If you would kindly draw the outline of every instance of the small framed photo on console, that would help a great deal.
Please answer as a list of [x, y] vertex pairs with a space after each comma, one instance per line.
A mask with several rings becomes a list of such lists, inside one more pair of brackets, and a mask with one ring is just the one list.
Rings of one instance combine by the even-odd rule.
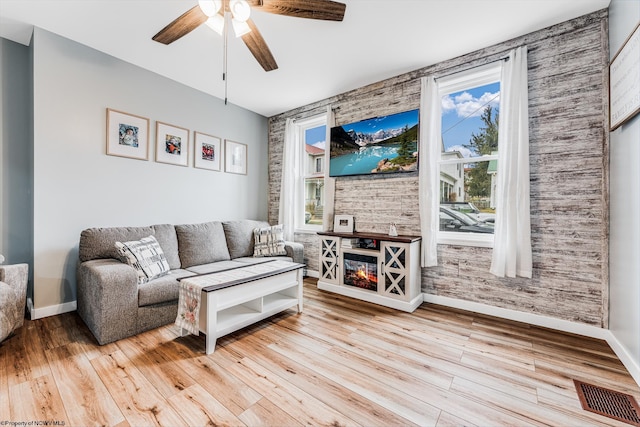
[[354, 223], [352, 215], [334, 215], [334, 232], [340, 232], [353, 233], [354, 229]]

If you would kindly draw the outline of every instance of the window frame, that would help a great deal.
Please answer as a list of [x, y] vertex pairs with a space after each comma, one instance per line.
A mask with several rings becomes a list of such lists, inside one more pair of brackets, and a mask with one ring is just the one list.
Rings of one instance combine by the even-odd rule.
[[[320, 172], [315, 172], [315, 158], [312, 165], [308, 165], [306, 150], [306, 132], [307, 130], [322, 126], [328, 127], [327, 118], [326, 114], [322, 114], [304, 119], [295, 121], [294, 126], [294, 130], [296, 137], [296, 143], [301, 144], [300, 156], [297, 160], [299, 173], [297, 178], [300, 182], [295, 197], [295, 232], [310, 233], [315, 233], [323, 230], [324, 222], [323, 218], [323, 224], [308, 224], [304, 222], [305, 210], [306, 191], [305, 184], [306, 180], [312, 178], [325, 180], [325, 176], [324, 171]], [[323, 191], [325, 191], [326, 186], [323, 186]], [[326, 152], [327, 144], [325, 147], [325, 156]]]
[[[499, 82], [502, 93], [502, 61], [496, 62], [477, 67], [437, 79], [438, 99], [440, 100], [447, 95], [489, 84]], [[493, 248], [495, 234], [442, 231], [438, 229], [436, 240], [438, 244], [447, 244], [467, 246]], [[494, 160], [498, 160], [498, 155], [485, 155], [473, 157], [442, 160], [442, 156], [437, 160], [438, 170], [438, 177], [440, 177], [441, 169], [441, 165], [447, 165], [454, 164], [461, 165], [464, 169], [464, 164], [471, 163], [475, 163]], [[439, 178], [438, 183], [438, 194], [440, 194], [441, 182]], [[440, 198], [439, 196], [438, 207], [438, 215], [440, 208]], [[441, 155], [443, 150], [438, 150]]]

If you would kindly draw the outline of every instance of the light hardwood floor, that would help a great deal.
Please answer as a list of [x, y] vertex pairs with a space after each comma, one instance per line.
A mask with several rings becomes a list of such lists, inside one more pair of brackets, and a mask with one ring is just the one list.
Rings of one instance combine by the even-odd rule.
[[149, 425], [184, 426], [218, 425], [277, 426], [327, 425], [372, 426], [543, 426], [629, 425], [582, 410], [571, 379], [575, 379], [631, 394], [640, 402], [640, 389], [605, 342], [428, 304], [409, 314], [316, 290], [314, 279], [305, 279], [305, 312], [289, 311], [221, 339], [212, 355], [204, 356], [204, 337], [177, 337], [173, 324], [104, 346], [99, 346], [75, 312], [29, 322], [0, 347], [0, 421], [63, 421], [65, 426], [114, 425], [145, 426]]

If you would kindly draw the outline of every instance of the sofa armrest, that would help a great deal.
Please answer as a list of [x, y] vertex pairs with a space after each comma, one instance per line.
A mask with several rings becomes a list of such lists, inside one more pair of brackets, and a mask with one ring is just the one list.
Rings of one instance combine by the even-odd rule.
[[304, 264], [304, 248], [303, 244], [289, 241], [285, 241], [285, 249], [288, 257], [292, 258], [293, 262]]
[[96, 338], [99, 344], [103, 345], [134, 334], [136, 330], [138, 309], [138, 294], [137, 275], [134, 268], [115, 259], [99, 259], [79, 263], [77, 271], [77, 292], [78, 312]]
[[28, 264], [22, 263], [23, 264], [4, 265], [0, 266], [0, 281], [6, 283], [10, 290], [12, 297], [10, 300], [14, 308], [13, 312], [16, 314], [14, 329], [23, 325], [26, 303], [26, 298], [28, 278]]

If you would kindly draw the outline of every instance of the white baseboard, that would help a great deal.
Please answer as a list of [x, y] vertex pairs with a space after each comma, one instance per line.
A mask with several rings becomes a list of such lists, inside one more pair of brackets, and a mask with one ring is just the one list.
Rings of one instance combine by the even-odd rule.
[[492, 306], [484, 304], [429, 294], [423, 294], [424, 302], [470, 311], [534, 325], [569, 333], [581, 335], [606, 341], [640, 387], [640, 366], [627, 351], [623, 345], [619, 342], [610, 330], [560, 319], [545, 316]]
[[306, 276], [314, 278], [319, 278], [319, 272], [314, 270], [306, 270]]
[[627, 349], [621, 344], [611, 331], [606, 331], [610, 334], [607, 342], [634, 379], [640, 388], [640, 366], [639, 361], [634, 359], [629, 353]]
[[27, 305], [30, 315], [30, 319], [33, 320], [65, 313], [75, 311], [77, 308], [77, 301], [73, 301], [69, 302], [45, 307], [39, 308], [34, 307], [32, 299], [28, 297], [27, 301]]

